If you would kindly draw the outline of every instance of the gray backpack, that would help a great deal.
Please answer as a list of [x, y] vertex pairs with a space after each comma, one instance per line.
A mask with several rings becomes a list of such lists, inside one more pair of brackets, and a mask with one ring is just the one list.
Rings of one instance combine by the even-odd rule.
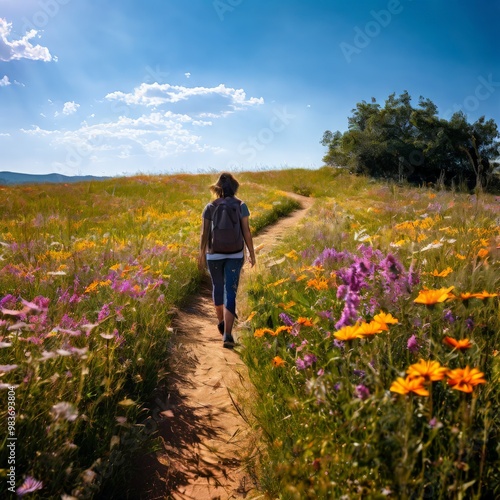
[[227, 197], [225, 198], [219, 198], [212, 203], [211, 208], [212, 219], [211, 232], [209, 243], [209, 253], [218, 253], [227, 254], [236, 253], [242, 251], [244, 247], [244, 241], [241, 226], [241, 200], [234, 197]]

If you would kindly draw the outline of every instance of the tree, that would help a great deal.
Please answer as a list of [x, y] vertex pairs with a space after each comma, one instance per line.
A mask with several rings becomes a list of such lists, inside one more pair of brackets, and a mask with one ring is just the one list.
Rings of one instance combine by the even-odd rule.
[[329, 149], [323, 159], [326, 164], [346, 167], [355, 173], [366, 174], [376, 177], [410, 181], [415, 183], [443, 181], [448, 184], [463, 184], [480, 189], [493, 184], [495, 164], [493, 160], [497, 154], [499, 132], [495, 122], [482, 117], [472, 124], [468, 123], [465, 115], [460, 112], [454, 114], [449, 121], [439, 118], [437, 106], [428, 98], [420, 96], [417, 108], [411, 106], [411, 96], [405, 91], [399, 96], [391, 94], [382, 108], [373, 97], [371, 102], [362, 101], [357, 104], [348, 120], [348, 129], [345, 133], [326, 131], [320, 143]]

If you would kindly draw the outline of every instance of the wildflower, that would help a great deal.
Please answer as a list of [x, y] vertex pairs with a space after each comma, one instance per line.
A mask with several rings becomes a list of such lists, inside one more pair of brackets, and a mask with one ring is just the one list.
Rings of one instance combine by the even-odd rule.
[[359, 328], [359, 323], [354, 324], [356, 325], [350, 326], [345, 326], [337, 331], [333, 334], [336, 339], [342, 341], [348, 341], [360, 338], [360, 336], [358, 332]]
[[285, 310], [289, 309], [296, 305], [296, 302], [292, 301], [287, 302], [289, 303], [281, 303], [277, 304], [280, 305], [278, 306]]
[[74, 421], [78, 416], [77, 411], [73, 404], [66, 402], [61, 402], [52, 406], [51, 413], [54, 420], [64, 419], [70, 422]]
[[279, 356], [275, 356], [272, 360], [272, 363], [274, 367], [280, 367], [284, 366], [286, 362]]
[[266, 333], [268, 333], [272, 335], [274, 335], [274, 331], [268, 328], [261, 328], [254, 331], [254, 337], [257, 338], [263, 337]]
[[453, 272], [453, 269], [450, 267], [448, 267], [442, 271], [438, 271], [436, 268], [433, 272], [430, 273], [431, 276], [438, 277], [445, 277], [449, 275], [449, 274]]
[[464, 351], [472, 347], [472, 343], [467, 339], [457, 340], [451, 337], [447, 336], [443, 339], [443, 343], [444, 343], [452, 347], [457, 350]]
[[309, 327], [313, 326], [313, 325], [312, 321], [308, 318], [304, 317], [300, 317], [297, 319], [297, 323], [303, 326]]
[[419, 292], [419, 296], [414, 300], [414, 304], [415, 303], [423, 304], [429, 306], [433, 305], [437, 303], [441, 303], [451, 298], [452, 297], [451, 290], [453, 290], [454, 286], [451, 287], [434, 290], [425, 289]]
[[294, 322], [286, 313], [280, 313], [279, 316], [280, 320], [287, 326], [293, 326]]
[[480, 258], [485, 258], [489, 253], [488, 249], [484, 248], [481, 248], [478, 253], [477, 256]]
[[486, 291], [484, 291], [480, 293], [476, 293], [472, 294], [473, 297], [479, 299], [483, 299], [492, 298], [498, 296], [498, 294], [496, 293], [490, 293]]
[[457, 253], [455, 253], [455, 257], [459, 259], [460, 260], [465, 260], [467, 257], [461, 254]]
[[370, 395], [370, 391], [369, 390], [365, 385], [361, 384], [360, 384], [355, 387], [355, 394], [359, 399], [363, 400], [367, 399]]
[[445, 376], [448, 370], [446, 367], [442, 367], [437, 361], [426, 361], [421, 358], [419, 362], [410, 366], [407, 371], [409, 378], [423, 378], [427, 380], [434, 381], [442, 380]]
[[385, 329], [387, 330], [387, 326], [387, 325], [392, 324], [397, 324], [399, 321], [395, 318], [389, 313], [388, 314], [381, 311], [380, 313], [374, 316], [374, 321], [380, 324], [381, 325], [386, 327]]
[[419, 341], [415, 335], [413, 335], [408, 339], [407, 344], [407, 348], [412, 354], [416, 354], [419, 351], [420, 347]]
[[37, 480], [30, 476], [25, 478], [25, 479], [22, 485], [18, 488], [17, 488], [16, 492], [18, 496], [23, 496], [29, 493], [34, 492], [43, 488], [43, 483]]
[[407, 376], [405, 380], [401, 377], [398, 377], [396, 381], [393, 382], [390, 388], [390, 392], [395, 392], [404, 395], [408, 394], [411, 392], [421, 396], [429, 396], [429, 392], [423, 385], [425, 379], [422, 377], [413, 377]]
[[2, 375], [9, 372], [14, 370], [18, 368], [18, 365], [14, 364], [10, 364], [8, 365], [0, 365], [0, 374]]
[[313, 278], [315, 279], [310, 279], [307, 283], [307, 288], [313, 288], [317, 290], [318, 291], [325, 290], [329, 289], [328, 282], [325, 278]]
[[279, 335], [279, 333], [284, 332], [290, 332], [292, 328], [291, 326], [281, 326], [276, 329], [276, 331], [272, 334], [275, 336]]
[[484, 373], [481, 372], [476, 368], [469, 369], [471, 368], [467, 365], [465, 369], [458, 369], [450, 370], [447, 375], [448, 377], [448, 384], [454, 389], [467, 393], [471, 393], [474, 387], [479, 384], [485, 384]]
[[474, 321], [472, 317], [470, 317], [465, 320], [465, 324], [468, 329], [471, 330], [474, 328]]
[[445, 310], [447, 311], [443, 311], [443, 319], [448, 322], [450, 323], [454, 323], [455, 322], [455, 318], [450, 309]]
[[372, 321], [369, 323], [364, 322], [359, 325], [357, 332], [359, 337], [365, 337], [376, 334], [381, 333], [385, 330], [388, 330], [387, 326], [379, 323], [375, 321]]

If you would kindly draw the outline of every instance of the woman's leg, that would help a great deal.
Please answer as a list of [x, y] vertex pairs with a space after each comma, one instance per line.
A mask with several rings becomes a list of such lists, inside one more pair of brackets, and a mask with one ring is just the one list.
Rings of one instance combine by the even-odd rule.
[[225, 283], [224, 290], [224, 333], [231, 336], [235, 317], [236, 317], [236, 296], [238, 288], [240, 274], [243, 263], [243, 258], [238, 259], [227, 259], [224, 268], [224, 279]]
[[225, 260], [208, 260], [207, 264], [212, 283], [212, 296], [219, 324], [223, 321], [224, 317], [224, 274]]

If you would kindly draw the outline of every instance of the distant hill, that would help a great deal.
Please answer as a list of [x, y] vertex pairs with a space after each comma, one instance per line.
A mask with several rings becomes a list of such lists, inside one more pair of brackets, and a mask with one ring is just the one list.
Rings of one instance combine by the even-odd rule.
[[89, 175], [83, 176], [68, 176], [56, 173], [46, 174], [32, 174], [18, 173], [6, 171], [0, 171], [0, 185], [32, 184], [33, 183], [69, 183], [82, 182], [96, 180], [104, 180], [110, 177], [101, 177]]

